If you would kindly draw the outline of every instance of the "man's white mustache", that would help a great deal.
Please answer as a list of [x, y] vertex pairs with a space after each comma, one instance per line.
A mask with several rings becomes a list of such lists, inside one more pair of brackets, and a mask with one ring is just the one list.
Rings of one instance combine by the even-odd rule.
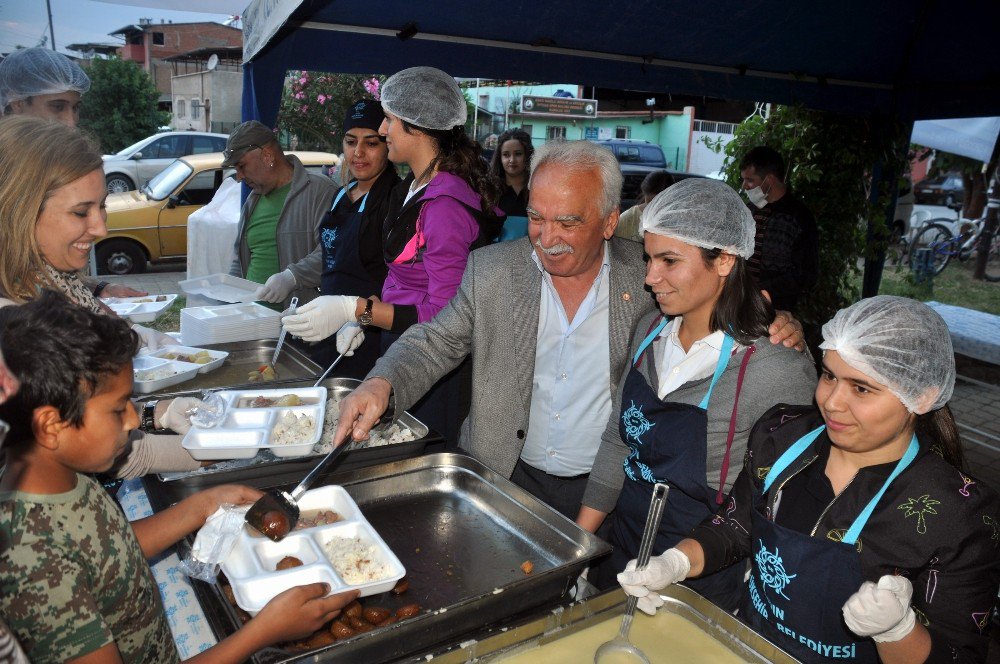
[[535, 241], [535, 246], [546, 255], [553, 256], [561, 255], [567, 253], [571, 254], [574, 253], [573, 247], [564, 243], [560, 243], [548, 248], [542, 247], [540, 239]]

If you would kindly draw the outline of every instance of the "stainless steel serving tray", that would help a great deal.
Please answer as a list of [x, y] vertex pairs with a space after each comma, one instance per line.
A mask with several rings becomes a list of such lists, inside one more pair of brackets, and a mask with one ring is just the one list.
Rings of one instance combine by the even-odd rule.
[[[388, 662], [456, 641], [459, 637], [517, 614], [562, 600], [588, 562], [610, 551], [607, 544], [577, 526], [516, 485], [466, 455], [434, 454], [338, 475], [338, 480], [360, 507], [361, 511], [405, 566], [411, 589], [399, 598], [388, 593], [366, 599], [366, 604], [391, 608], [416, 601], [426, 610], [421, 615], [303, 654], [268, 647], [252, 659], [259, 664], [294, 662]], [[195, 592], [216, 635], [220, 639], [234, 632], [242, 624], [218, 587], [195, 580]], [[519, 568], [526, 559], [535, 565], [531, 575]]]
[[[484, 630], [462, 642], [400, 660], [401, 664], [414, 664], [432, 661], [436, 664], [457, 664], [472, 661], [485, 663], [498, 661], [507, 656], [549, 643], [612, 618], [620, 618], [624, 612], [626, 595], [618, 588], [571, 605], [540, 613], [512, 625]], [[715, 640], [746, 661], [756, 664], [794, 664], [798, 661], [736, 618], [718, 607], [693, 590], [675, 584], [661, 594], [666, 600], [662, 610], [677, 614], [693, 623]]]
[[292, 343], [285, 343], [275, 368], [278, 378], [274, 381], [247, 383], [248, 373], [270, 362], [277, 343], [276, 339], [261, 340], [205, 345], [200, 347], [212, 350], [227, 351], [229, 355], [221, 367], [204, 374], [198, 374], [192, 379], [178, 385], [165, 392], [143, 395], [142, 400], [197, 395], [201, 390], [223, 388], [257, 388], [284, 385], [291, 381], [301, 381], [311, 376], [316, 377], [325, 369], [308, 357], [299, 347]]
[[[316, 454], [293, 458], [278, 458], [265, 451], [250, 459], [238, 459], [221, 462], [192, 471], [163, 473], [143, 479], [153, 509], [160, 510], [202, 489], [225, 483], [242, 483], [261, 488], [278, 483], [295, 484], [314, 467], [322, 455]], [[420, 456], [429, 442], [440, 440], [439, 435], [409, 413], [404, 412], [397, 421], [411, 430], [418, 437], [412, 441], [374, 447], [350, 449], [342, 453], [328, 474]], [[356, 388], [361, 381], [349, 378], [327, 378], [321, 385], [327, 388], [328, 396], [341, 398]], [[313, 381], [294, 381], [280, 383], [281, 388], [312, 386]], [[269, 387], [278, 385], [270, 382], [263, 384]], [[262, 386], [258, 382], [254, 387]]]

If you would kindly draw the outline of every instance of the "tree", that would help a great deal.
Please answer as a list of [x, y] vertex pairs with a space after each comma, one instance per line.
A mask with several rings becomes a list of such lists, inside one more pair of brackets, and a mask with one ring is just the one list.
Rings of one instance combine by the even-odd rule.
[[294, 138], [294, 147], [301, 150], [312, 149], [340, 153], [342, 146], [341, 128], [348, 108], [360, 98], [377, 99], [385, 76], [342, 74], [302, 71], [290, 71], [286, 77], [278, 118], [278, 127]]
[[962, 216], [966, 218], [975, 219], [980, 217], [985, 209], [987, 181], [983, 173], [983, 163], [970, 158], [937, 150], [933, 164], [933, 170], [935, 174], [942, 175], [957, 171], [963, 180], [964, 194], [962, 205]]
[[[829, 320], [837, 310], [858, 299], [857, 281], [859, 257], [874, 257], [879, 249], [884, 249], [888, 237], [885, 220], [889, 198], [895, 179], [877, 179], [878, 197], [872, 196], [872, 171], [877, 167], [884, 173], [900, 174], [908, 145], [899, 127], [870, 117], [838, 115], [791, 106], [774, 106], [766, 119], [755, 114], [739, 125], [732, 140], [725, 147], [726, 159], [723, 169], [728, 183], [735, 188], [740, 188], [739, 161], [753, 146], [766, 145], [781, 153], [789, 167], [785, 179], [791, 189], [814, 213], [820, 237], [820, 266], [818, 283], [803, 299], [797, 314], [804, 323], [818, 326]], [[874, 220], [878, 241], [868, 241], [867, 228], [869, 218]]]
[[81, 112], [81, 128], [96, 136], [105, 153], [114, 153], [156, 132], [160, 126], [167, 124], [171, 118], [168, 112], [158, 110], [157, 104], [160, 96], [151, 77], [135, 62], [112, 58], [93, 60], [88, 72], [91, 82], [91, 88], [85, 96]]

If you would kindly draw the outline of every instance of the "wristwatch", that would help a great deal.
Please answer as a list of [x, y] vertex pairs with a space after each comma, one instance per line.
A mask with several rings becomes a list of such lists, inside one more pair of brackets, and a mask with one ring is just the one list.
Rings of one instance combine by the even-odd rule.
[[373, 321], [372, 311], [374, 302], [370, 297], [367, 301], [366, 306], [362, 314], [358, 318], [358, 323], [364, 328], [370, 326]]
[[143, 406], [140, 428], [146, 432], [152, 432], [158, 430], [155, 420], [155, 409], [158, 403], [158, 400], [153, 400], [146, 402]]

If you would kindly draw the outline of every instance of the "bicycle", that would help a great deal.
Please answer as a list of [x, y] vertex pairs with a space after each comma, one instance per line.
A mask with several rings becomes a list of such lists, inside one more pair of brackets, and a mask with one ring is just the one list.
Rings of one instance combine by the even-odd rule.
[[[953, 221], [943, 218], [930, 220], [919, 232], [910, 246], [909, 251], [910, 264], [915, 265], [914, 257], [919, 249], [929, 249], [932, 253], [932, 271], [934, 275], [940, 274], [947, 266], [953, 257], [963, 262], [977, 255], [985, 223], [985, 217], [974, 220], [965, 220], [961, 226], [959, 234], [955, 235], [942, 221], [949, 224]], [[985, 279], [991, 282], [1000, 282], [1000, 230], [993, 235], [987, 261]]]

